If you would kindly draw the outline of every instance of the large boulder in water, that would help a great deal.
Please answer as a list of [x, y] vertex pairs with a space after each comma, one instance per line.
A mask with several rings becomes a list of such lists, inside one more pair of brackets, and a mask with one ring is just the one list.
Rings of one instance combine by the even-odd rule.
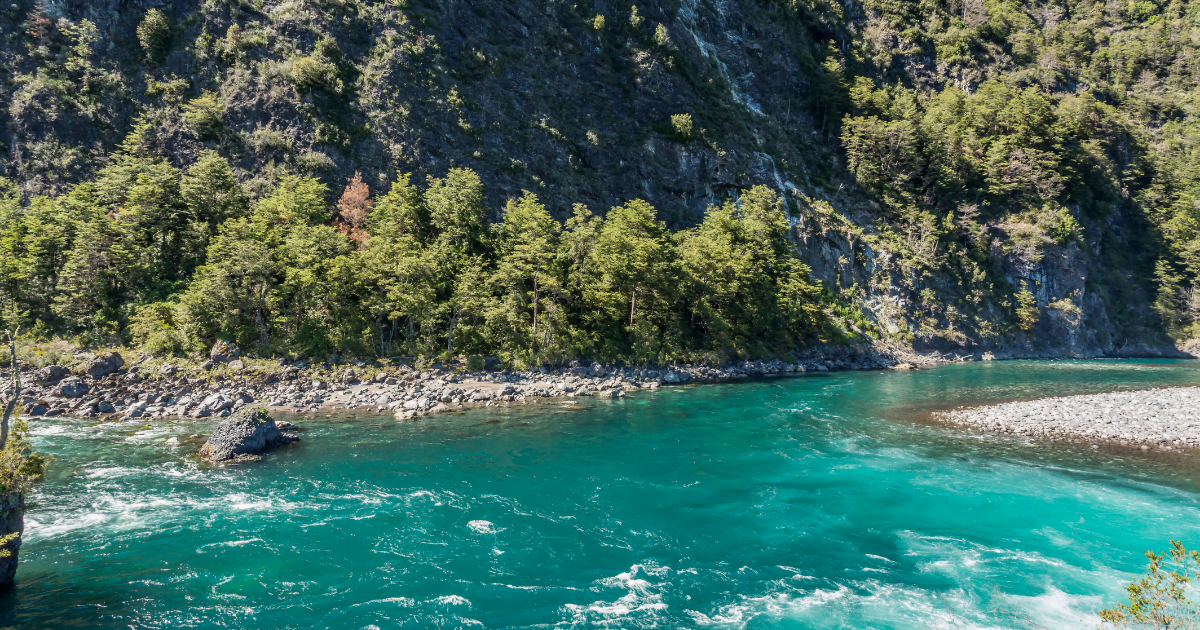
[[124, 361], [120, 354], [116, 352], [108, 352], [96, 357], [89, 362], [86, 368], [86, 373], [93, 378], [99, 378], [117, 371], [124, 365]]
[[282, 432], [264, 409], [257, 407], [244, 409], [221, 422], [205, 444], [201, 447], [199, 454], [210, 461], [217, 462], [257, 459], [258, 454], [272, 448], [288, 444], [297, 440], [296, 436]]

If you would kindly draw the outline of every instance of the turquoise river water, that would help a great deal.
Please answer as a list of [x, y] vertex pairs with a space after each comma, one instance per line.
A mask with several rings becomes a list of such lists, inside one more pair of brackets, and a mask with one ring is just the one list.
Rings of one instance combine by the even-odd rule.
[[1200, 467], [1191, 460], [987, 436], [925, 422], [928, 409], [1063, 394], [1200, 383], [1200, 363], [1179, 361], [982, 362], [915, 372], [861, 372], [805, 375], [734, 384], [670, 388], [617, 401], [588, 400], [480, 410], [404, 424], [382, 416], [298, 418], [304, 440], [250, 465], [204, 466], [192, 456], [214, 420], [122, 424], [50, 419], [33, 422], [36, 447], [55, 456], [51, 472], [32, 498], [16, 590], [0, 598], [0, 625], [39, 628], [929, 628], [1094, 628], [1096, 611], [1120, 600], [1122, 584], [1145, 568], [1145, 549], [1163, 550], [1171, 537], [1200, 546]]

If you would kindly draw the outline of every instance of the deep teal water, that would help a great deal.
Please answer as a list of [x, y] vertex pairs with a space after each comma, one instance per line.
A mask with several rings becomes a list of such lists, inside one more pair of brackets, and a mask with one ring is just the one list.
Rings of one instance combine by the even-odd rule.
[[1094, 628], [1094, 611], [1118, 601], [1122, 583], [1143, 569], [1145, 549], [1162, 549], [1173, 536], [1200, 546], [1200, 476], [1194, 463], [972, 434], [917, 421], [929, 408], [1120, 388], [1200, 384], [1199, 363], [1101, 361], [968, 364], [911, 373], [855, 372], [670, 389], [617, 401], [485, 410], [408, 424], [377, 417], [301, 419], [304, 441], [250, 465], [212, 469], [191, 458], [212, 421], [105, 424], [53, 419], [34, 422], [35, 444], [55, 457], [51, 474], [33, 498], [16, 591], [0, 599], [0, 622], [26, 627], [203, 628], [1019, 628], [1021, 617], [1051, 628]]

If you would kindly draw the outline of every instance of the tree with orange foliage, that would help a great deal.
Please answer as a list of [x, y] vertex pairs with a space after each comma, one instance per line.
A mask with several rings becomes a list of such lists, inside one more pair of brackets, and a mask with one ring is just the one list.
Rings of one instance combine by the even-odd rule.
[[362, 181], [361, 175], [357, 170], [351, 182], [346, 188], [342, 196], [337, 203], [338, 217], [335, 221], [336, 228], [345, 234], [357, 244], [358, 249], [363, 249], [368, 234], [362, 227], [366, 221], [372, 209], [369, 186]]

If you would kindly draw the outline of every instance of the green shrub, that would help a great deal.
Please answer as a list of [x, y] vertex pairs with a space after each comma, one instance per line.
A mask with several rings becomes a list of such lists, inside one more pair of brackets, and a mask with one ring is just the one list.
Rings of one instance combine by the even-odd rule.
[[661, 47], [669, 48], [671, 44], [670, 36], [664, 24], [659, 23], [656, 27], [655, 34], [655, 43]]
[[222, 120], [223, 108], [215, 93], [207, 92], [201, 96], [193, 99], [184, 105], [182, 115], [186, 126], [197, 138], [206, 139], [215, 136], [223, 126]]
[[1032, 293], [1025, 289], [1021, 289], [1017, 294], [1017, 301], [1018, 305], [1016, 310], [1018, 319], [1018, 325], [1020, 329], [1027, 332], [1032, 330], [1040, 318], [1041, 314], [1037, 306], [1036, 299]]
[[680, 137], [686, 139], [692, 137], [693, 127], [693, 120], [689, 113], [671, 115], [671, 126], [674, 132]]
[[336, 92], [340, 91], [340, 82], [337, 67], [322, 55], [313, 55], [304, 57], [298, 57], [292, 60], [292, 67], [289, 76], [293, 84], [302, 91], [313, 91], [322, 90]]
[[151, 8], [145, 15], [136, 30], [137, 36], [148, 59], [154, 62], [160, 62], [169, 47], [171, 37], [170, 26], [166, 17], [158, 8]]
[[144, 306], [138, 309], [129, 328], [133, 343], [144, 351], [155, 356], [170, 356], [183, 350], [183, 337], [175, 326], [175, 305], [164, 302], [156, 302]]

